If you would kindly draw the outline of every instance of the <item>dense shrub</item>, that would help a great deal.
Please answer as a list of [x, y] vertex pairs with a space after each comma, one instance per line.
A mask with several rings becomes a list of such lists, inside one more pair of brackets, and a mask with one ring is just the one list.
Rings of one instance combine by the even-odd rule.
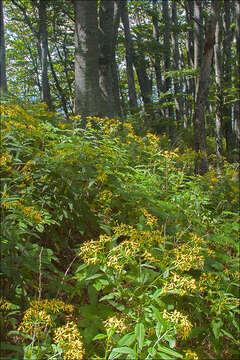
[[2, 263], [1, 268], [2, 296], [1, 300], [3, 351], [18, 358], [35, 359], [61, 358], [66, 359], [96, 358], [115, 359], [171, 359], [175, 358], [194, 359], [216, 358], [231, 359], [237, 358], [238, 318], [238, 228], [238, 189], [237, 164], [224, 164], [220, 176], [213, 163], [211, 171], [202, 177], [193, 174], [194, 153], [189, 149], [172, 149], [166, 136], [157, 137], [149, 133], [142, 137], [136, 135], [131, 125], [111, 119], [89, 118], [85, 130], [78, 125], [79, 117], [73, 119], [73, 126], [57, 122], [57, 116], [46, 111], [43, 105], [24, 105], [8, 104], [1, 107], [2, 127], [2, 153], [1, 162], [2, 192]]

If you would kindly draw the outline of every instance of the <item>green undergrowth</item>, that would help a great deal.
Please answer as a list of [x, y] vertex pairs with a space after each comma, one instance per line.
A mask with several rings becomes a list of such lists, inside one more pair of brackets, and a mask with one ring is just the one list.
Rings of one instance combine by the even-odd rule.
[[239, 265], [238, 260], [239, 202], [238, 165], [225, 162], [220, 171], [216, 169], [216, 158], [210, 157], [210, 171], [203, 177], [194, 175], [194, 152], [183, 145], [174, 150], [165, 134], [158, 137], [150, 133], [142, 137], [135, 135], [131, 124], [112, 119], [88, 118], [85, 130], [78, 125], [79, 117], [73, 118], [73, 125], [58, 123], [56, 114], [47, 112], [43, 105], [19, 105], [10, 103], [1, 106], [2, 136], [1, 176], [2, 180], [1, 211], [1, 282], [2, 296], [0, 302], [1, 311], [2, 359], [207, 359], [238, 359], [239, 329], [238, 315]]

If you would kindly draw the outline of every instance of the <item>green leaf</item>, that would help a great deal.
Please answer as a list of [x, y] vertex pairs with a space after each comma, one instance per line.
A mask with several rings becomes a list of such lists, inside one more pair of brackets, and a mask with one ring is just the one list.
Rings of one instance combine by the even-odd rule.
[[121, 346], [129, 346], [133, 343], [136, 338], [136, 337], [135, 333], [130, 333], [125, 335], [118, 341], [118, 345]]
[[136, 323], [135, 330], [135, 334], [139, 344], [139, 348], [141, 351], [143, 346], [145, 334], [145, 329], [144, 324], [140, 323], [138, 323], [137, 325]]
[[170, 355], [171, 355], [178, 358], [183, 358], [183, 355], [173, 350], [162, 345], [158, 345], [158, 350], [159, 350], [164, 353]]
[[100, 333], [98, 334], [92, 339], [93, 341], [106, 338], [108, 336], [106, 334]]
[[[137, 355], [134, 350], [130, 348], [125, 346], [126, 347], [114, 348], [110, 354], [108, 359], [111, 360], [115, 359], [119, 357], [122, 355], [120, 354], [128, 354], [132, 356], [132, 359], [136, 359], [137, 357]], [[116, 356], [117, 354], [117, 357]]]

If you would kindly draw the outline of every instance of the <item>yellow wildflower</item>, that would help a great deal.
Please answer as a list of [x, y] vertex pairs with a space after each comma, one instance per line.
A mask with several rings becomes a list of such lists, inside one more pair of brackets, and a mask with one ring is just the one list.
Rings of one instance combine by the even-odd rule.
[[84, 358], [84, 354], [85, 352], [83, 347], [82, 338], [78, 329], [77, 324], [72, 321], [70, 322], [66, 322], [68, 323], [63, 326], [58, 328], [54, 331], [54, 341], [55, 343], [60, 345], [63, 351], [63, 359], [66, 360], [80, 360]]

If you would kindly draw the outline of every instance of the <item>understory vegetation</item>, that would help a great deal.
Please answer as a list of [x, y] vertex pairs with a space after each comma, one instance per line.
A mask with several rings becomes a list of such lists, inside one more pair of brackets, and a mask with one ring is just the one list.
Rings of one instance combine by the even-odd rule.
[[203, 176], [194, 174], [195, 153], [186, 141], [180, 140], [178, 146], [174, 148], [166, 135], [156, 136], [151, 133], [139, 134], [131, 120], [124, 122], [106, 118], [89, 117], [85, 128], [81, 128], [81, 116], [73, 116], [73, 125], [59, 122], [56, 113], [48, 112], [43, 104], [19, 104], [7, 102], [1, 106], [2, 136], [1, 176], [2, 180], [1, 215], [2, 248], [1, 275], [1, 359], [56, 359], [60, 360], [103, 359], [238, 359], [239, 312], [239, 243], [239, 187], [238, 164], [225, 162], [219, 169], [212, 147], [212, 138], [208, 139], [210, 171]]

